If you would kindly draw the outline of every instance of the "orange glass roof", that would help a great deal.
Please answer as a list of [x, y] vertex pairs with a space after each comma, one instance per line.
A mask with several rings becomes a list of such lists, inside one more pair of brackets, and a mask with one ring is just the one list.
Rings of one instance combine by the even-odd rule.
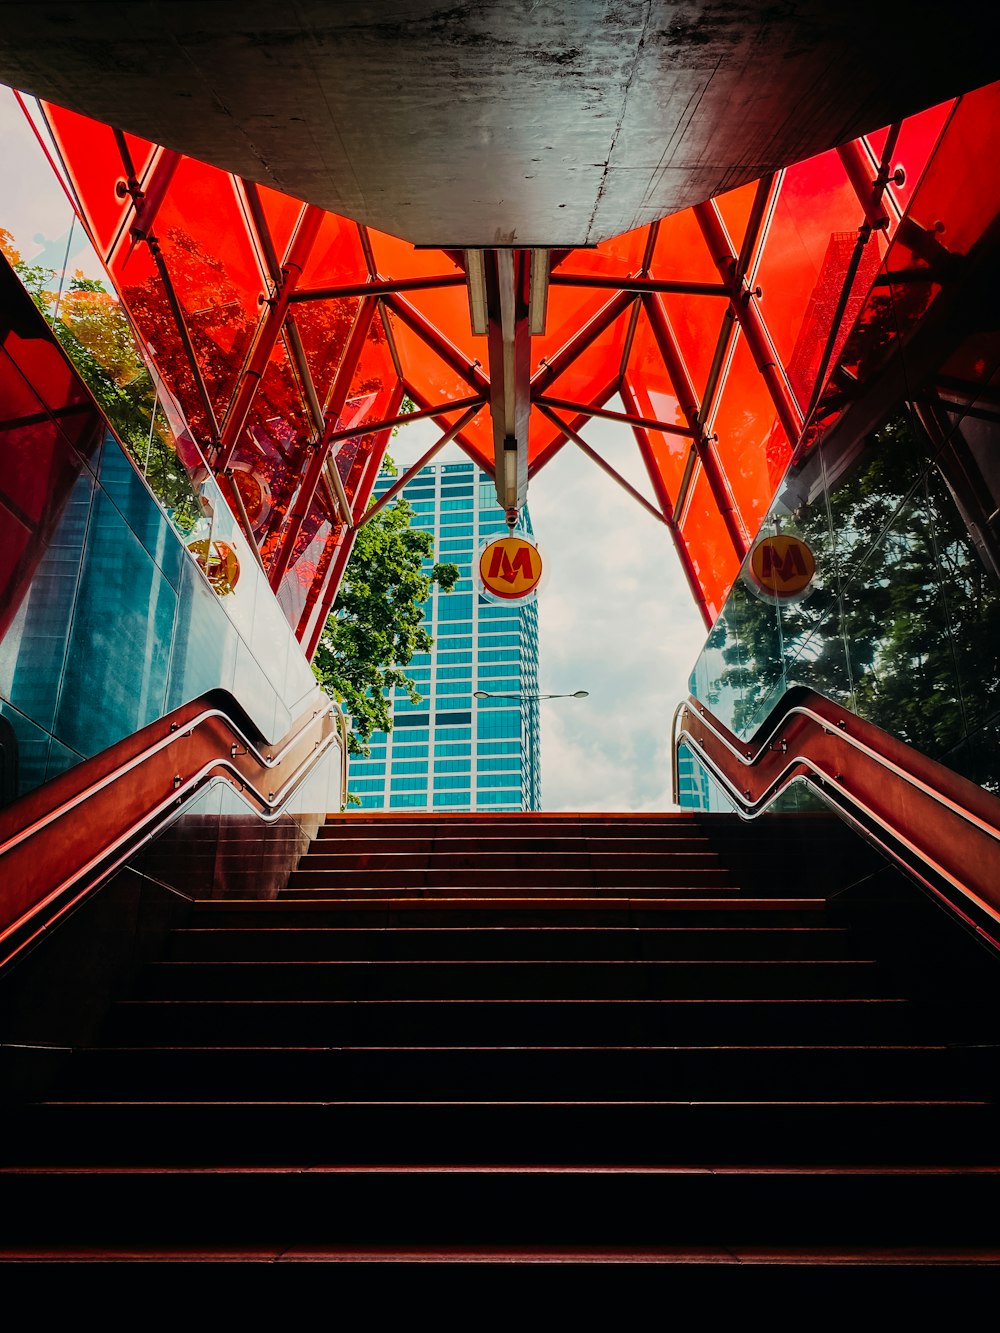
[[[207, 463], [223, 482], [256, 477], [270, 501], [248, 520], [273, 586], [307, 649], [324, 621], [404, 395], [455, 439], [478, 465], [493, 472], [497, 378], [482, 320], [500, 320], [495, 304], [479, 314], [464, 252], [421, 249], [49, 104], [44, 110], [79, 210], [156, 369], [176, 396]], [[879, 318], [878, 276], [906, 238], [905, 216], [934, 215], [952, 178], [935, 146], [951, 131], [961, 152], [983, 160], [989, 145], [955, 129], [954, 102], [683, 212], [588, 249], [544, 252], [548, 291], [532, 276], [530, 345], [515, 395], [527, 395], [527, 472], [532, 474], [619, 398], [649, 476], [659, 516], [669, 528], [707, 621], [718, 613], [791, 458], [814, 444], [844, 406], [841, 364], [863, 377]], [[995, 88], [959, 100], [978, 103], [970, 125], [994, 116]], [[986, 203], [964, 210], [970, 235], [983, 228]], [[912, 294], [900, 298], [904, 318], [919, 318]]]

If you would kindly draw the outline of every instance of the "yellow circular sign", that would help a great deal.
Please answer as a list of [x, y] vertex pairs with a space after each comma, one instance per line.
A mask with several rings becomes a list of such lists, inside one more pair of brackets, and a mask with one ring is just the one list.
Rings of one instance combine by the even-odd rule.
[[240, 565], [236, 553], [228, 543], [221, 541], [210, 541], [204, 539], [189, 543], [188, 547], [205, 573], [212, 587], [219, 596], [225, 596], [232, 593], [238, 581], [240, 573]]
[[523, 598], [535, 590], [542, 574], [542, 562], [538, 549], [530, 542], [520, 537], [505, 537], [492, 542], [483, 549], [479, 563], [480, 577], [485, 589], [496, 597], [506, 600], [515, 600]]
[[749, 568], [753, 582], [764, 592], [779, 599], [786, 599], [801, 593], [813, 579], [815, 572], [815, 559], [809, 546], [799, 538], [789, 535], [775, 535], [766, 537], [755, 545], [751, 553]]

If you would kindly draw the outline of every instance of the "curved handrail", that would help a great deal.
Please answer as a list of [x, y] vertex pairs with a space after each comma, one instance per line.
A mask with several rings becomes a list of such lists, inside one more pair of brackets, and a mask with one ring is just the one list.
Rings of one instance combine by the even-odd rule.
[[[678, 799], [677, 750], [683, 741], [721, 786], [742, 818], [751, 819], [765, 812], [792, 780], [803, 779], [839, 814], [883, 850], [929, 890], [991, 939], [1000, 931], [1000, 799], [822, 695], [798, 686], [790, 688], [751, 739], [742, 741], [693, 698], [678, 704], [672, 724], [673, 798]], [[976, 916], [987, 918], [987, 931]]]
[[234, 698], [225, 691], [214, 691], [177, 709], [91, 759], [84, 761], [0, 812], [0, 958], [7, 959], [69, 909], [164, 826], [193, 795], [214, 780], [227, 781], [266, 823], [275, 821], [330, 747], [339, 744], [341, 804], [346, 800], [346, 722], [338, 706], [317, 690], [309, 706], [279, 743], [268, 746]]

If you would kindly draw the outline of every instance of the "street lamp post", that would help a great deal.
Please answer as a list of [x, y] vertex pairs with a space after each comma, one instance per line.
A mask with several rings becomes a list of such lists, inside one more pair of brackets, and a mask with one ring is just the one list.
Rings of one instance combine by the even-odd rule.
[[[506, 699], [518, 701], [521, 732], [526, 741], [526, 752], [529, 768], [529, 780], [533, 795], [535, 767], [534, 763], [535, 751], [534, 728], [525, 725], [524, 701], [536, 702], [543, 700], [562, 698], [575, 698], [580, 699], [589, 697], [589, 691], [581, 690], [570, 693], [526, 692], [508, 693], [493, 693], [483, 690], [475, 690], [472, 696], [477, 699]], [[528, 805], [536, 805], [536, 800], [531, 800]], [[536, 798], [540, 799], [540, 791]]]

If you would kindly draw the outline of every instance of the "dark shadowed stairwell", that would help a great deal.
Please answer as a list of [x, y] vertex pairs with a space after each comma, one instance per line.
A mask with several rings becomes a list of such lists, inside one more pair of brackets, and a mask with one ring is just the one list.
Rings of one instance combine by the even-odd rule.
[[723, 815], [332, 816], [276, 901], [201, 901], [110, 1013], [99, 1043], [66, 1053], [46, 1097], [13, 1112], [4, 1141], [3, 1258], [24, 1260], [325, 1261], [345, 1277], [385, 1262], [443, 1274], [442, 1265], [560, 1262], [560, 1274], [598, 1264], [655, 1266], [662, 1279], [716, 1282], [735, 1268], [998, 1265], [996, 961], [840, 825], [824, 816], [773, 816], [750, 827]]

